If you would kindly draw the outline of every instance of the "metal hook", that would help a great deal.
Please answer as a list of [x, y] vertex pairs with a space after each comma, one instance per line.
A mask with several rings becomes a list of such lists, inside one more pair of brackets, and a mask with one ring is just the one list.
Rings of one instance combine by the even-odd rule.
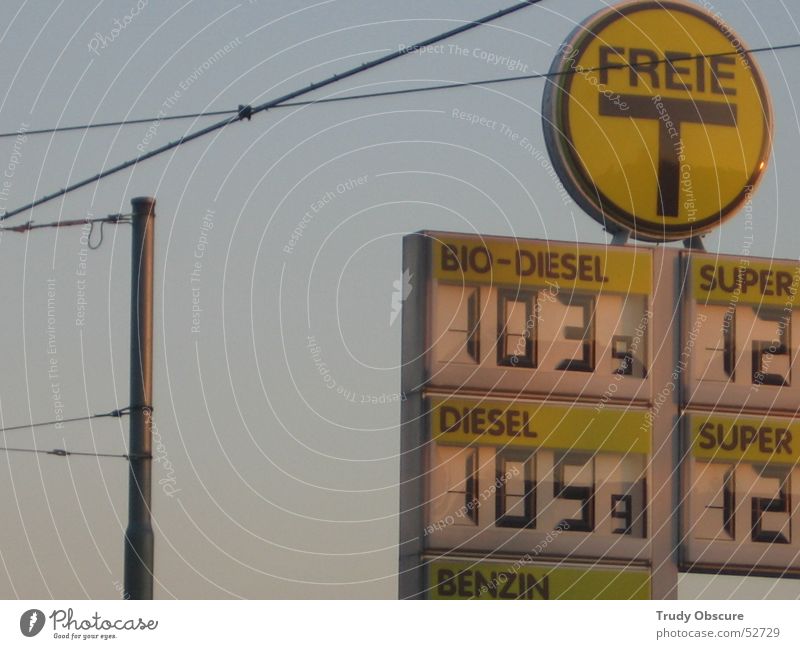
[[97, 250], [102, 245], [103, 239], [103, 232], [104, 220], [100, 222], [100, 232], [99, 239], [96, 244], [97, 245], [92, 245], [92, 238], [95, 222], [96, 221], [90, 221], [90, 230], [88, 236], [87, 245], [90, 250]]

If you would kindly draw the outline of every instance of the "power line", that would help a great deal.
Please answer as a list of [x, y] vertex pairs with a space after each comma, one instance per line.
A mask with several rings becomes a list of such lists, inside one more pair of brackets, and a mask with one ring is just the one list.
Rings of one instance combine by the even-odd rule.
[[249, 119], [254, 115], [349, 77], [353, 76], [401, 57], [411, 52], [424, 48], [451, 37], [468, 31], [538, 3], [543, 0], [526, 0], [492, 14], [460, 26], [412, 45], [395, 51], [312, 84], [256, 106], [242, 106], [235, 115], [196, 131], [148, 152], [53, 193], [42, 197], [24, 206], [15, 209], [0, 216], [0, 221], [7, 219], [133, 166], [196, 139], [244, 119]]
[[[129, 460], [134, 459], [143, 459], [143, 456], [128, 454], [121, 454], [73, 451], [62, 449], [55, 449], [49, 450], [32, 448], [10, 447], [0, 447], [0, 452], [13, 452], [35, 454], [44, 454], [62, 457], [73, 456], [78, 456], [102, 458], [117, 458]], [[131, 406], [107, 412], [80, 417], [69, 418], [0, 428], [0, 432], [4, 433], [14, 431], [75, 422], [111, 417], [118, 418], [128, 414], [138, 407]], [[152, 410], [149, 406], [146, 410]]]
[[10, 132], [6, 132], [0, 133], [0, 138], [5, 138], [16, 137], [22, 135], [26, 136], [89, 130], [97, 128], [116, 127], [151, 123], [155, 121], [169, 121], [191, 119], [232, 114], [238, 114], [238, 110], [220, 110], [216, 111], [212, 111], [147, 118], [139, 118], [115, 121], [93, 123], [80, 125], [76, 125]]
[[12, 431], [36, 428], [74, 422], [85, 421], [101, 418], [118, 418], [129, 414], [134, 407], [128, 407], [110, 411], [106, 413], [101, 413], [78, 417], [26, 424], [7, 427], [0, 427], [0, 433], [4, 433]]
[[103, 224], [108, 223], [118, 224], [131, 222], [131, 215], [115, 214], [104, 217], [64, 220], [40, 224], [33, 221], [29, 221], [23, 224], [16, 226], [0, 226], [0, 231], [20, 233], [37, 229], [66, 227], [89, 224], [93, 225], [97, 223]]
[[[710, 54], [701, 53], [696, 55], [648, 60], [635, 63], [617, 63], [577, 70], [573, 68], [562, 70], [460, 82], [455, 82], [426, 86], [419, 86], [395, 90], [381, 91], [300, 101], [280, 103], [273, 108], [287, 108], [391, 96], [496, 84], [526, 80], [534, 80], [619, 69], [636, 69], [664, 63], [675, 63], [696, 60], [702, 58], [711, 59], [730, 55], [773, 52], [799, 48], [800, 42], [781, 45], [729, 51]], [[233, 109], [190, 113], [161, 117], [141, 118], [89, 124], [0, 133], [0, 138], [58, 133], [109, 127], [120, 127], [154, 122], [193, 119], [224, 115], [234, 115], [246, 118], [252, 115], [255, 111], [251, 106], [239, 105], [238, 109]]]
[[[40, 224], [33, 221], [29, 221], [18, 226], [8, 226], [4, 227], [0, 226], [0, 232], [7, 232], [22, 233], [39, 229], [68, 227], [80, 225], [89, 225], [90, 227], [87, 237], [87, 247], [91, 250], [98, 250], [104, 241], [104, 226], [106, 223], [117, 224], [128, 224], [132, 223], [131, 215], [114, 214], [105, 217], [63, 220]], [[96, 243], [93, 243], [93, 236], [94, 228], [97, 223], [101, 224], [99, 238]]]
[[643, 61], [635, 64], [631, 63], [620, 63], [577, 70], [573, 67], [567, 70], [502, 77], [462, 82], [455, 82], [426, 86], [324, 98], [312, 100], [282, 103], [279, 108], [307, 106], [311, 105], [408, 94], [488, 85], [526, 80], [544, 79], [619, 69], [635, 69], [663, 63], [676, 63], [701, 59], [709, 59], [745, 53], [760, 53], [800, 48], [800, 43], [785, 44], [785, 45], [756, 48], [745, 50], [736, 50], [711, 54], [700, 54], [681, 57], [675, 57]]
[[93, 452], [68, 451], [63, 449], [55, 449], [49, 450], [28, 448], [8, 447], [0, 447], [0, 452], [17, 452], [35, 454], [43, 454], [63, 457], [72, 456], [81, 456], [101, 458], [117, 458], [129, 460], [132, 459], [142, 459], [141, 456], [135, 456], [128, 454], [97, 453]]
[[[707, 54], [702, 54], [666, 58], [638, 63], [620, 63], [588, 68], [566, 70], [435, 85], [294, 102], [290, 100], [409, 53], [421, 49], [451, 36], [484, 24], [525, 7], [541, 2], [541, 0], [529, 0], [422, 42], [418, 43], [329, 78], [265, 103], [256, 106], [240, 105], [237, 110], [217, 111], [173, 116], [172, 119], [183, 119], [225, 114], [233, 116], [198, 131], [185, 135], [154, 150], [143, 154], [30, 203], [0, 215], [0, 222], [93, 183], [229, 125], [245, 119], [250, 120], [254, 114], [278, 107], [295, 107], [362, 99], [391, 96], [536, 79], [540, 79], [618, 69], [636, 69], [641, 66], [665, 63], [673, 65], [678, 62], [750, 53], [776, 52], [800, 47], [800, 43], [796, 43]], [[116, 126], [153, 121], [158, 118], [103, 123], [96, 126]], [[74, 130], [93, 127], [93, 125], [66, 127], [62, 130]], [[60, 132], [59, 128], [41, 130], [36, 132]], [[15, 133], [3, 136], [19, 135]]]

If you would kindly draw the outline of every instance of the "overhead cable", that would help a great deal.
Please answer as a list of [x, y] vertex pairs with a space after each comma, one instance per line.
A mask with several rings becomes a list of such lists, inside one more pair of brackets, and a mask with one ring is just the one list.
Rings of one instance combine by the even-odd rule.
[[119, 172], [134, 166], [139, 163], [162, 154], [179, 146], [244, 119], [250, 119], [253, 115], [268, 110], [293, 99], [381, 65], [454, 36], [492, 22], [498, 19], [538, 3], [543, 0], [527, 0], [479, 19], [464, 24], [435, 36], [405, 47], [327, 78], [255, 106], [240, 106], [236, 114], [180, 138], [125, 162], [121, 163], [51, 194], [46, 195], [28, 204], [0, 215], [0, 221], [5, 220]]

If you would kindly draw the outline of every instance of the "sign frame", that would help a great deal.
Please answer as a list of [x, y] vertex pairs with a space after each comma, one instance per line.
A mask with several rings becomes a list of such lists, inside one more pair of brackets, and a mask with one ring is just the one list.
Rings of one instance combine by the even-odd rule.
[[[698, 361], [696, 352], [689, 355], [682, 383], [682, 404], [683, 408], [712, 410], [725, 408], [744, 413], [768, 411], [777, 415], [795, 413], [800, 399], [800, 347], [796, 344], [800, 339], [800, 261], [716, 254], [685, 250], [681, 252], [681, 282], [685, 289], [682, 298], [682, 350], [694, 347], [692, 336], [707, 326], [698, 307], [707, 305], [723, 307], [734, 314], [734, 321], [728, 328], [733, 337], [733, 363], [737, 375], [748, 376], [747, 367], [752, 371], [751, 360], [753, 349], [744, 350], [740, 346], [739, 331], [752, 335], [752, 327], [736, 327], [737, 309], [747, 308], [756, 311], [763, 298], [757, 302], [749, 299], [737, 286], [726, 303], [717, 297], [714, 301], [700, 302], [696, 293], [698, 280], [695, 274], [695, 264], [707, 263], [703, 270], [710, 264], [729, 272], [732, 264], [743, 273], [759, 275], [766, 267], [774, 274], [780, 268], [785, 275], [789, 266], [794, 266], [792, 290], [796, 293], [791, 297], [792, 307], [788, 312], [790, 338], [788, 351], [791, 382], [790, 388], [765, 383], [733, 384], [729, 381], [704, 381], [695, 377], [696, 371], [707, 369]], [[779, 300], [770, 308], [786, 313], [785, 301]], [[742, 274], [739, 284], [749, 282], [749, 277]], [[791, 337], [791, 327], [799, 327], [795, 334]], [[763, 280], [773, 282], [772, 293], [776, 292], [773, 278]], [[709, 287], [712, 280], [706, 279], [701, 280]], [[765, 347], [764, 352], [769, 352], [770, 347]], [[713, 277], [718, 275], [715, 269]]]
[[[425, 418], [426, 410], [425, 399], [432, 394], [472, 397], [483, 394], [494, 399], [541, 401], [541, 397], [516, 391], [459, 390], [434, 385], [429, 362], [428, 323], [433, 314], [432, 238], [444, 236], [479, 239], [496, 238], [434, 231], [422, 231], [403, 237], [403, 270], [410, 272], [412, 290], [402, 309], [403, 322], [401, 386], [406, 398], [402, 403], [400, 474], [400, 527], [398, 591], [401, 598], [420, 598], [426, 595], [426, 565], [436, 555], [446, 554], [450, 559], [475, 558], [476, 552], [454, 547], [441, 547], [435, 551], [428, 546], [432, 535], [426, 535], [426, 476], [429, 469], [429, 431]], [[661, 414], [653, 421], [652, 448], [647, 477], [649, 484], [660, 486], [649, 494], [646, 506], [649, 511], [669, 511], [671, 515], [652, 527], [640, 556], [651, 575], [651, 596], [656, 599], [673, 599], [677, 597], [677, 552], [675, 546], [679, 523], [677, 518], [678, 478], [673, 461], [679, 454], [679, 438], [672, 433], [678, 416], [679, 392], [665, 394], [659, 403]], [[652, 268], [670, 269], [654, 287], [650, 309], [664, 316], [652, 320], [648, 334], [650, 340], [659, 342], [648, 371], [649, 386], [667, 384], [673, 372], [672, 359], [678, 347], [680, 334], [678, 300], [678, 250], [664, 247], [652, 249]], [[584, 561], [567, 555], [549, 560], [566, 566], [590, 563], [599, 567], [630, 563], [631, 559], [614, 559], [581, 555]], [[550, 395], [547, 402], [578, 405], [587, 395], [579, 389], [569, 398], [555, 399]], [[653, 387], [648, 387], [640, 404], [644, 408], [653, 404]], [[616, 405], [631, 406], [631, 400], [625, 397], [621, 400], [606, 402], [606, 408]], [[514, 552], [507, 557], [492, 553], [498, 559], [513, 558]], [[509, 237], [498, 237], [507, 242], [519, 241]]]
[[[420, 283], [424, 281], [427, 297], [426, 308], [428, 327], [419, 334], [425, 338], [421, 348], [423, 367], [417, 369], [418, 377], [427, 376], [426, 386], [452, 391], [476, 390], [495, 394], [569, 400], [582, 399], [601, 399], [605, 402], [645, 405], [650, 401], [653, 349], [652, 322], [653, 250], [592, 244], [516, 239], [509, 237], [491, 237], [426, 231], [420, 234], [422, 251], [413, 266], [404, 265]], [[615, 377], [613, 373], [556, 371], [540, 367], [533, 371], [525, 365], [501, 366], [496, 364], [498, 322], [497, 301], [501, 291], [523, 292], [537, 286], [547, 294], [553, 285], [561, 296], [587, 295], [642, 301], [641, 314], [633, 331], [643, 331], [636, 353], [644, 359], [646, 370], [643, 377]], [[436, 277], [437, 250], [447, 245], [491, 249], [495, 244], [507, 252], [506, 257], [539, 249], [552, 256], [561, 250], [573, 255], [606, 259], [605, 266], [627, 260], [627, 264], [618, 275], [623, 278], [628, 271], [646, 275], [646, 281], [637, 280], [643, 287], [631, 289], [636, 295], [627, 296], [624, 282], [610, 290], [594, 294], [575, 281], [543, 280], [537, 285], [524, 283], [509, 271], [510, 264], [493, 263], [488, 277], [476, 277], [460, 270], [445, 277]], [[437, 346], [441, 340], [435, 306], [440, 291], [449, 285], [463, 289], [467, 286], [466, 279], [480, 286], [479, 315], [482, 324], [479, 329], [481, 356], [477, 366], [437, 360]], [[595, 365], [608, 364], [614, 351], [611, 341], [616, 337], [618, 321], [609, 323], [596, 314], [595, 341], [603, 334], [604, 344], [596, 343]], [[547, 300], [543, 300], [544, 308], [548, 308]]]
[[[624, 453], [619, 449], [614, 455], [644, 455], [643, 472], [644, 505], [642, 512], [644, 537], [577, 532], [564, 528], [508, 529], [496, 526], [497, 513], [494, 492], [477, 502], [478, 525], [442, 525], [434, 514], [432, 500], [425, 500], [425, 552], [444, 553], [455, 548], [470, 555], [523, 555], [538, 547], [542, 548], [537, 554], [538, 559], [574, 562], [621, 562], [635, 566], [649, 566], [650, 542], [649, 488], [652, 483], [649, 451], [652, 428], [648, 426], [646, 433], [640, 433], [639, 437], [644, 438], [649, 453]], [[449, 441], [444, 435], [439, 439], [428, 433], [425, 454], [425, 494], [432, 494], [431, 483], [435, 466], [434, 454], [439, 447], [477, 450], [478, 492], [484, 492], [486, 484], [495, 488], [495, 452], [520, 449], [510, 443], [492, 446], [475, 443], [467, 444]], [[533, 409], [546, 408], [563, 412], [563, 418], [578, 419], [574, 415], [590, 417], [593, 411], [590, 407], [572, 404], [549, 405], [526, 400], [503, 401], [478, 398], [457, 398], [446, 393], [426, 392], [423, 409], [425, 425], [428, 431], [433, 431], [436, 408], [454, 401], [479, 405], [482, 401], [487, 407], [504, 406], [510, 408], [513, 404], [524, 403]], [[625, 422], [646, 423], [645, 411], [628, 408], [609, 408], [604, 411], [605, 419], [618, 418], [616, 422], [597, 436], [600, 440], [616, 432], [620, 437], [626, 429]], [[535, 450], [549, 451], [554, 449], [594, 455], [603, 450], [588, 451], [583, 447], [562, 448], [559, 444], [548, 448], [546, 438], [543, 445], [525, 448], [532, 456]], [[592, 508], [604, 508], [607, 503], [597, 503], [597, 493], [593, 498]], [[555, 436], [553, 430], [541, 430], [544, 438]], [[567, 420], [565, 428], [577, 431]], [[597, 492], [599, 481], [592, 486]]]
[[[682, 460], [680, 464], [681, 490], [685, 497], [680, 509], [681, 529], [681, 542], [679, 546], [679, 568], [682, 572], [706, 574], [780, 578], [800, 578], [800, 508], [796, 503], [800, 494], [800, 466], [796, 463], [788, 465], [790, 473], [790, 489], [788, 503], [791, 533], [795, 541], [786, 545], [771, 543], [758, 546], [752, 541], [744, 542], [735, 538], [728, 540], [701, 539], [693, 537], [690, 532], [697, 524], [700, 514], [691, 494], [701, 472], [698, 465], [706, 460], [695, 458], [693, 453], [692, 424], [694, 417], [699, 421], [711, 417], [736, 421], [736, 414], [693, 410], [688, 410], [683, 413], [680, 424], [682, 444]], [[737, 533], [748, 529], [752, 522], [748, 513], [752, 515], [746, 505], [737, 504], [735, 499], [732, 508], [736, 515], [735, 528]], [[763, 415], [760, 420], [771, 425], [798, 421], [775, 416]], [[736, 461], [722, 459], [710, 464], [721, 464], [735, 468], [743, 464], [754, 464], [745, 460]], [[753, 498], [746, 494], [743, 498]]]

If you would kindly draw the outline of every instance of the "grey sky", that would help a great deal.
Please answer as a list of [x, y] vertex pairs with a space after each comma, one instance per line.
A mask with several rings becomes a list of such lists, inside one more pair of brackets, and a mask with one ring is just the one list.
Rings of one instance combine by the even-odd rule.
[[[44, 221], [127, 212], [134, 195], [157, 196], [156, 353], [156, 455], [154, 495], [157, 597], [394, 597], [396, 593], [400, 321], [390, 325], [393, 284], [401, 275], [401, 236], [423, 228], [603, 243], [606, 235], [572, 203], [565, 204], [548, 170], [540, 120], [542, 81], [524, 82], [270, 111], [15, 219]], [[136, 16], [136, 0], [98, 3], [6, 2], [0, 33], [0, 131], [222, 109], [265, 100], [499, 8], [486, 0], [409, 1], [367, 0], [147, 3]], [[0, 416], [6, 426], [55, 418], [53, 392], [57, 391], [66, 418], [128, 405], [129, 227], [111, 226], [100, 250], [87, 252], [85, 285], [80, 227], [0, 238], [2, 353]], [[0, 454], [0, 597], [117, 598], [121, 589], [122, 541], [127, 514], [127, 469], [123, 460]], [[559, 44], [576, 23], [604, 5], [601, 0], [544, 0], [541, 4], [447, 42], [440, 50], [407, 57], [328, 88], [331, 93], [374, 90], [547, 71]], [[11, 169], [10, 190], [0, 209], [10, 209], [192, 130], [192, 122], [161, 122], [133, 127], [0, 141], [0, 174]], [[773, 96], [776, 134], [773, 159], [753, 203], [756, 256], [796, 257], [800, 233], [793, 220], [800, 187], [794, 180], [800, 131], [793, 90], [800, 81], [796, 51], [757, 55]], [[715, 7], [752, 47], [800, 41], [800, 5], [780, 1], [717, 0]], [[4, 445], [124, 453], [128, 420], [100, 420], [53, 429], [8, 433]], [[690, 576], [680, 582], [684, 597], [800, 596], [799, 582]], [[737, 255], [745, 232], [740, 216], [706, 239], [707, 248]], [[527, 149], [493, 128], [454, 117], [455, 110], [502, 122], [531, 144]], [[313, 340], [339, 391], [323, 381], [308, 344]], [[291, 234], [308, 213], [300, 238]]]

